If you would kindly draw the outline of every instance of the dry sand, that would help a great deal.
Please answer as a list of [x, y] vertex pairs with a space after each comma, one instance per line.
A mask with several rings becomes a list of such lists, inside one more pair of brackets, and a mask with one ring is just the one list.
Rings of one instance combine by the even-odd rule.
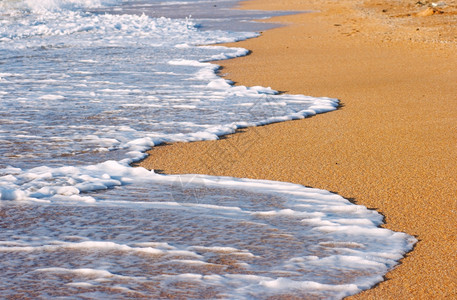
[[308, 0], [254, 0], [243, 4], [243, 8], [310, 10], [317, 12], [273, 18], [289, 26], [263, 32], [262, 37], [235, 44], [253, 51], [246, 57], [220, 62], [224, 76], [243, 85], [260, 85], [291, 93], [339, 98], [344, 106], [339, 110], [306, 119], [253, 128], [214, 142], [181, 143], [153, 148], [143, 166], [170, 173], [197, 173], [287, 181], [332, 191], [382, 213], [386, 218], [386, 228], [415, 235], [420, 241], [400, 266], [387, 274], [386, 280], [374, 288], [359, 294], [354, 298], [389, 299], [432, 299], [457, 298], [457, 0], [445, 1], [447, 6], [430, 9], [431, 3], [416, 4], [416, 0], [401, 1], [353, 0], [328, 1]]

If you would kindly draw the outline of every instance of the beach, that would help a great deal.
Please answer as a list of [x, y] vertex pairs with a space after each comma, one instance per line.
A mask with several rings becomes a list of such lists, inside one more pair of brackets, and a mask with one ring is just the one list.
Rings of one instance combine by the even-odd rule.
[[[212, 62], [249, 55], [249, 48], [227, 47], [220, 45], [260, 37], [259, 33], [278, 26], [251, 21], [290, 14], [286, 12], [238, 10], [230, 9], [239, 2], [230, 0], [148, 1], [126, 0], [60, 0], [50, 1], [0, 0], [1, 29], [0, 37], [0, 228], [0, 298], [35, 298], [74, 297], [103, 299], [120, 298], [265, 299], [316, 298], [337, 299], [356, 294], [375, 285], [413, 249], [417, 239], [407, 233], [381, 228], [383, 215], [325, 189], [313, 188], [287, 181], [302, 182], [300, 172], [288, 166], [304, 156], [300, 144], [290, 146], [302, 136], [279, 132], [287, 142], [270, 137], [270, 130], [256, 132], [258, 126], [338, 111], [340, 101], [335, 98], [282, 93], [268, 87], [235, 85], [220, 76], [224, 71]], [[241, 157], [270, 141], [288, 147], [290, 158], [272, 148], [254, 161], [239, 178], [207, 175], [170, 175], [135, 167], [152, 147], [164, 144], [192, 142], [222, 139]], [[227, 150], [210, 148], [196, 159], [213, 173], [230, 174], [230, 167], [243, 168]], [[279, 166], [292, 173], [281, 175], [284, 182], [249, 178], [271, 178]], [[251, 138], [237, 139], [245, 135], [229, 135], [250, 127]], [[277, 166], [270, 162], [278, 158], [284, 159]], [[253, 174], [261, 170], [271, 174]], [[297, 163], [304, 168], [306, 161]]]
[[287, 26], [265, 31], [260, 37], [228, 45], [252, 50], [251, 55], [216, 63], [222, 66], [220, 74], [238, 84], [248, 86], [270, 86], [274, 89], [294, 94], [340, 98], [341, 105], [338, 110], [309, 118], [250, 128], [216, 141], [171, 144], [153, 148], [141, 166], [170, 174], [203, 174], [283, 181], [328, 190], [385, 215], [385, 228], [414, 235], [419, 241], [413, 251], [377, 286], [353, 297], [362, 299], [417, 298], [451, 298], [457, 296], [457, 163], [457, 1], [450, 1], [434, 6], [430, 3], [373, 1], [288, 1], [254, 0], [241, 4], [243, 9], [296, 10], [310, 12], [290, 16], [276, 17], [268, 21], [281, 23]]

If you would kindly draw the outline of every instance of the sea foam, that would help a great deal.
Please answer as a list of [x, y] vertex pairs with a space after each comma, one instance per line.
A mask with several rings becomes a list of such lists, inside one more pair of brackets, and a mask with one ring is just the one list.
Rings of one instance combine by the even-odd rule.
[[[160, 175], [143, 171], [136, 174], [121, 173], [151, 187], [139, 194], [132, 194], [137, 188], [132, 185], [124, 187], [125, 194], [110, 190], [93, 203], [84, 203], [77, 200], [60, 205], [18, 206], [6, 203], [3, 208], [7, 215], [0, 223], [7, 228], [0, 235], [3, 240], [9, 241], [14, 237], [14, 242], [0, 243], [0, 257], [14, 269], [16, 274], [35, 287], [34, 273], [42, 273], [47, 279], [40, 284], [44, 290], [57, 288], [64, 294], [76, 291], [61, 287], [62, 281], [67, 286], [79, 286], [80, 281], [89, 283], [92, 288], [103, 289], [106, 296], [123, 293], [134, 289], [139, 296], [159, 297], [161, 293], [179, 294], [179, 284], [192, 285], [186, 289], [191, 295], [210, 289], [216, 295], [232, 298], [248, 299], [274, 295], [285, 296], [291, 292], [302, 297], [320, 295], [329, 298], [340, 298], [366, 289], [382, 280], [382, 276], [413, 246], [416, 240], [408, 235], [377, 227], [382, 223], [382, 216], [375, 211], [356, 205], [333, 193], [289, 183], [198, 175]], [[42, 218], [51, 213], [45, 227], [32, 225], [28, 220], [32, 218]], [[114, 289], [120, 279], [127, 290], [123, 292]], [[15, 283], [9, 278], [1, 286], [6, 289]], [[74, 260], [62, 260], [61, 256], [72, 256]], [[149, 289], [139, 288], [144, 285], [153, 284]], [[23, 264], [25, 255], [31, 263]], [[97, 280], [106, 276], [108, 280]]]

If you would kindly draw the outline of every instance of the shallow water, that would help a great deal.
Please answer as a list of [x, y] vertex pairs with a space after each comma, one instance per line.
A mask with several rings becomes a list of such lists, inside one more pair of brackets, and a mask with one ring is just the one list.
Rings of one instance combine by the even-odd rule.
[[[247, 20], [260, 17], [260, 13], [233, 12], [233, 29], [228, 27], [227, 1], [148, 2], [116, 1], [49, 0], [45, 1], [4, 1], [0, 3], [0, 221], [2, 228], [0, 235], [0, 296], [103, 298], [116, 295], [120, 297], [261, 298], [287, 293], [324, 298], [343, 297], [374, 285], [412, 246], [415, 240], [405, 234], [378, 228], [383, 216], [355, 205], [337, 195], [292, 184], [205, 176], [165, 176], [129, 165], [145, 156], [144, 151], [153, 146], [165, 142], [215, 139], [243, 127], [300, 118], [337, 109], [337, 99], [280, 94], [268, 88], [235, 86], [216, 75], [218, 67], [206, 61], [246, 55], [248, 50], [198, 45], [234, 41], [258, 35], [254, 32], [240, 30]], [[193, 18], [177, 18], [197, 7], [203, 8]], [[167, 13], [170, 18], [157, 17]]]
[[103, 298], [115, 295], [123, 297], [162, 297], [170, 295], [192, 298], [263, 298], [267, 296], [292, 294], [302, 297], [338, 298], [359, 291], [382, 279], [380, 276], [395, 264], [411, 241], [403, 234], [375, 227], [382, 221], [380, 215], [361, 206], [357, 206], [332, 193], [291, 184], [201, 176], [158, 176], [150, 186], [127, 186], [119, 190], [114, 189], [98, 194], [96, 202], [84, 205], [79, 201], [56, 205], [17, 204], [7, 203], [1, 209], [0, 255], [3, 272], [0, 290], [3, 295], [40, 296], [72, 296]]

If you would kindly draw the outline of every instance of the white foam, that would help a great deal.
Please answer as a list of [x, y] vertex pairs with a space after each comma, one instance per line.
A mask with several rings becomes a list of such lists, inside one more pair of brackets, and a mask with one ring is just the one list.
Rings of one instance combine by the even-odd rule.
[[311, 292], [314, 291], [333, 291], [340, 292], [334, 297], [338, 298], [354, 294], [361, 291], [357, 286], [353, 284], [341, 285], [333, 285], [321, 284], [317, 282], [308, 281], [306, 282], [298, 282], [284, 278], [278, 279], [261, 281], [260, 284], [271, 289], [286, 290], [292, 290], [297, 289], [301, 290], [305, 289]]
[[199, 258], [201, 256], [192, 251], [169, 249], [159, 249], [147, 246], [145, 247], [132, 247], [128, 245], [102, 241], [87, 241], [75, 243], [73, 242], [68, 242], [54, 241], [52, 244], [32, 246], [28, 245], [10, 245], [0, 246], [0, 252], [22, 252], [45, 251], [79, 250], [102, 251], [102, 252], [111, 251], [116, 251], [134, 253], [156, 255], [161, 255], [166, 254], [170, 256], [183, 256]]
[[34, 271], [39, 272], [43, 272], [64, 273], [70, 273], [78, 275], [94, 277], [100, 278], [103, 277], [114, 277], [114, 274], [111, 273], [105, 270], [98, 270], [85, 268], [81, 269], [72, 269], [74, 270], [63, 268], [44, 268], [42, 269], [37, 269]]
[[15, 9], [16, 10], [29, 10], [35, 13], [40, 13], [52, 11], [71, 10], [93, 8], [104, 6], [119, 4], [122, 0], [42, 0], [38, 1], [30, 0], [4, 0], [0, 5], [0, 9], [7, 10]]

